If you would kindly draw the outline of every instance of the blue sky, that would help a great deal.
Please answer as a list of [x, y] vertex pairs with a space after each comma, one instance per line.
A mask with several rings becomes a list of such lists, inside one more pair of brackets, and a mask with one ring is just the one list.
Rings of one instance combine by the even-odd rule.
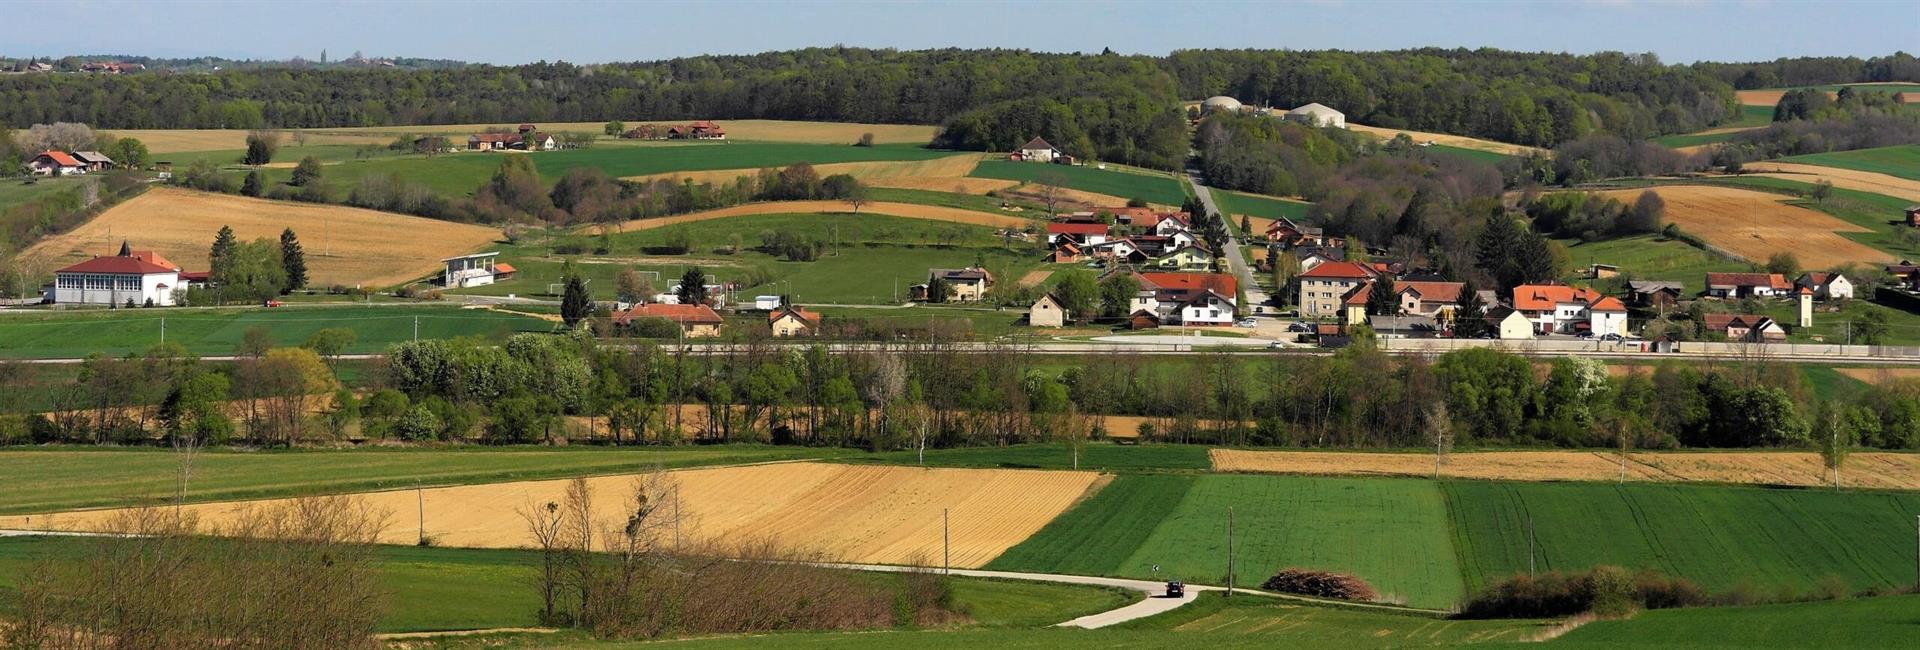
[[1514, 50], [1656, 52], [1664, 61], [1757, 60], [1806, 55], [1878, 55], [1920, 47], [1920, 1], [1761, 2], [1757, 1], [1362, 2], [1350, 1], [1254, 2], [638, 2], [102, 2], [38, 2], [9, 9], [0, 55], [137, 54], [164, 56], [214, 55], [241, 58], [317, 58], [324, 47], [337, 60], [359, 49], [369, 56], [413, 56], [508, 64], [557, 59], [580, 63], [658, 59], [707, 53], [746, 53], [836, 44], [911, 49], [938, 47], [1005, 47], [1044, 50], [1162, 54], [1175, 49], [1214, 47], [1375, 50], [1425, 46], [1495, 47]]

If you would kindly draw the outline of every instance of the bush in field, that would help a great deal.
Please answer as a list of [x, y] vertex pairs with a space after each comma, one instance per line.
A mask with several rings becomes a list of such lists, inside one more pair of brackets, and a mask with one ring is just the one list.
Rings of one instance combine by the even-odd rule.
[[1373, 601], [1379, 599], [1376, 590], [1358, 577], [1332, 572], [1290, 567], [1281, 570], [1262, 584], [1260, 588], [1271, 591], [1351, 601]]
[[1714, 600], [1689, 581], [1644, 571], [1636, 574], [1616, 566], [1598, 566], [1581, 573], [1550, 572], [1536, 576], [1518, 575], [1489, 586], [1471, 597], [1463, 604], [1459, 617], [1473, 619], [1502, 618], [1550, 618], [1589, 613], [1605, 617], [1626, 616], [1639, 609], [1659, 609], [1708, 605]]

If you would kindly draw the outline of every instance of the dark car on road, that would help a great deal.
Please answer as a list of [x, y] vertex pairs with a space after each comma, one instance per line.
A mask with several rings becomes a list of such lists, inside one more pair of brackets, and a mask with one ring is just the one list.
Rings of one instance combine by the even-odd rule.
[[1169, 598], [1184, 598], [1184, 582], [1177, 580], [1166, 582], [1165, 596]]

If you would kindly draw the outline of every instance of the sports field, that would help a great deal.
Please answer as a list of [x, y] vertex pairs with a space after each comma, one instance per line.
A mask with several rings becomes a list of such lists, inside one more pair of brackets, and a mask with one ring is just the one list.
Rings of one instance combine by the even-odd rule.
[[1087, 573], [1142, 578], [1175, 578], [1214, 584], [1225, 582], [1228, 508], [1235, 518], [1235, 572], [1241, 585], [1255, 585], [1279, 569], [1294, 566], [1350, 572], [1368, 581], [1386, 598], [1424, 607], [1448, 607], [1465, 593], [1452, 551], [1445, 504], [1436, 485], [1425, 481], [1240, 475], [1172, 476], [1121, 475], [1109, 486], [988, 566], [997, 569]]
[[1057, 165], [999, 160], [981, 161], [971, 174], [975, 177], [1010, 180], [1039, 184], [1054, 180], [1062, 187], [1128, 199], [1139, 199], [1163, 205], [1180, 205], [1188, 196], [1178, 180], [1169, 175], [1098, 169], [1086, 166]]
[[299, 345], [314, 332], [326, 328], [347, 328], [358, 336], [348, 353], [372, 353], [414, 337], [416, 325], [421, 338], [449, 338], [472, 336], [498, 341], [515, 332], [551, 332], [553, 324], [526, 316], [442, 306], [359, 306], [347, 304], [331, 306], [260, 308], [46, 311], [0, 313], [0, 358], [80, 358], [96, 352], [114, 356], [146, 350], [163, 341], [183, 345], [189, 353], [206, 356], [232, 355], [250, 328], [265, 327], [275, 345]]
[[[1692, 185], [1670, 185], [1653, 188], [1666, 204], [1664, 220], [1700, 237], [1711, 245], [1752, 261], [1763, 262], [1776, 252], [1793, 252], [1806, 268], [1824, 268], [1849, 263], [1891, 261], [1892, 255], [1844, 237], [1841, 233], [1864, 233], [1872, 230], [1814, 210], [1787, 204], [1785, 197], [1729, 187]], [[1605, 191], [1600, 193], [1627, 202], [1634, 201], [1643, 189]]]
[[1470, 588], [1529, 570], [1527, 523], [1531, 517], [1537, 543], [1534, 559], [1539, 570], [1575, 571], [1601, 564], [1652, 569], [1695, 582], [1712, 593], [1746, 586], [1767, 595], [1783, 589], [1802, 594], [1823, 578], [1835, 575], [1853, 588], [1910, 584], [1913, 577], [1914, 516], [1920, 512], [1920, 492], [1843, 492], [1700, 486], [1519, 483], [1449, 480], [1443, 486], [1462, 572]]
[[240, 241], [265, 238], [277, 241], [283, 230], [294, 228], [304, 248], [312, 286], [342, 285], [383, 287], [408, 282], [440, 270], [440, 259], [472, 252], [502, 236], [495, 228], [348, 207], [267, 200], [162, 187], [158, 187], [118, 205], [69, 232], [43, 240], [24, 253], [62, 266], [94, 256], [115, 254], [123, 240], [136, 249], [154, 250], [189, 271], [205, 271], [209, 247], [221, 226], [230, 226]]
[[[931, 469], [803, 463], [788, 463], [671, 471], [670, 475], [684, 540], [769, 541], [781, 547], [812, 552], [840, 561], [900, 564], [941, 561], [944, 535], [950, 542], [952, 566], [978, 567], [1028, 536], [1108, 479], [1096, 473], [1025, 470]], [[418, 538], [421, 526], [440, 545], [469, 548], [517, 548], [533, 544], [517, 508], [561, 499], [567, 480], [545, 480], [367, 493], [364, 497], [372, 508], [390, 516], [379, 538], [383, 543], [410, 544]], [[599, 524], [620, 526], [623, 500], [634, 482], [633, 476], [600, 476], [587, 480], [599, 499]], [[35, 516], [35, 528], [60, 530], [101, 530], [118, 510], [98, 510]], [[238, 502], [190, 505], [186, 509], [207, 522], [223, 522], [259, 502]], [[26, 528], [23, 516], [0, 517], [0, 528]], [[943, 528], [943, 513], [950, 515], [951, 525]]]

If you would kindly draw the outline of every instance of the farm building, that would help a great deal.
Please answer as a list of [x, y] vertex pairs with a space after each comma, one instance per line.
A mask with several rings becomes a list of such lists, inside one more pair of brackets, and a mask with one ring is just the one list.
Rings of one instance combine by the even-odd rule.
[[1907, 226], [1920, 227], [1920, 204], [1909, 206], [1904, 209]]
[[511, 278], [515, 271], [512, 266], [497, 262], [499, 252], [488, 252], [443, 259], [444, 270], [441, 283], [445, 288], [461, 288], [483, 286]]
[[1057, 162], [1071, 164], [1072, 158], [1040, 137], [1035, 137], [1017, 151], [1010, 155], [1010, 159], [1016, 161], [1051, 163]]
[[135, 305], [170, 306], [174, 304], [174, 291], [186, 288], [180, 268], [152, 251], [133, 251], [124, 242], [118, 255], [100, 256], [55, 271], [53, 302], [57, 304]]
[[1796, 287], [1809, 290], [1814, 298], [1821, 300], [1850, 299], [1854, 297], [1854, 289], [1851, 281], [1842, 274], [1826, 272], [1808, 272], [1801, 275], [1795, 282]]
[[1310, 103], [1287, 112], [1285, 119], [1319, 127], [1346, 128], [1346, 124], [1344, 114], [1327, 106], [1317, 103]]
[[1780, 274], [1747, 272], [1749, 273], [1705, 273], [1705, 279], [1707, 296], [1728, 298], [1785, 296], [1793, 286]]
[[54, 176], [60, 176], [85, 173], [87, 169], [86, 165], [66, 152], [56, 151], [46, 151], [33, 158], [26, 164], [33, 175]]
[[558, 145], [552, 136], [537, 132], [523, 132], [521, 133], [484, 133], [470, 135], [468, 142], [468, 149], [482, 151], [507, 150], [532, 150], [549, 151], [556, 149]]
[[1772, 318], [1762, 315], [1740, 314], [1705, 314], [1703, 319], [1706, 330], [1713, 333], [1723, 335], [1729, 340], [1740, 341], [1778, 342], [1786, 340], [1786, 331]]
[[99, 152], [93, 151], [77, 151], [70, 155], [85, 167], [87, 171], [92, 172], [111, 170], [116, 164], [111, 158]]
[[639, 305], [613, 315], [612, 322], [617, 327], [630, 327], [635, 319], [656, 318], [666, 320], [676, 325], [684, 337], [709, 337], [719, 335], [724, 320], [711, 308], [705, 305], [685, 305], [655, 303]]
[[1627, 284], [1627, 294], [1630, 302], [1637, 306], [1670, 309], [1676, 306], [1684, 288], [1677, 282], [1642, 280], [1629, 280]]
[[817, 335], [821, 320], [820, 314], [790, 305], [781, 307], [768, 314], [769, 324], [773, 337], [788, 337]]
[[726, 134], [723, 128], [713, 122], [702, 120], [691, 124], [670, 126], [665, 130], [666, 137], [670, 139], [685, 139], [722, 140], [726, 139]]
[[1062, 327], [1070, 317], [1068, 312], [1061, 301], [1051, 293], [1042, 295], [1030, 308], [1028, 314], [1028, 325], [1040, 327]]
[[1243, 104], [1235, 98], [1226, 96], [1213, 96], [1202, 102], [1201, 107], [1202, 113], [1207, 114], [1216, 112], [1239, 113], [1243, 108]]

